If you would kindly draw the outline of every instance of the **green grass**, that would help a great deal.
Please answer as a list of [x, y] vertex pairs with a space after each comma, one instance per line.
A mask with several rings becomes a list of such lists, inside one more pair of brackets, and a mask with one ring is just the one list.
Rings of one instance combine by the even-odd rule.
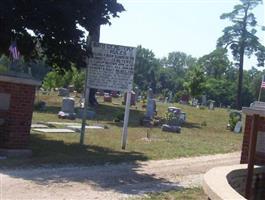
[[189, 188], [191, 189], [186, 189], [178, 191], [174, 191], [176, 190], [161, 193], [157, 193], [151, 194], [144, 198], [140, 198], [143, 200], [206, 200], [207, 198], [207, 196], [206, 196], [201, 188]]
[[[187, 113], [187, 122], [182, 129], [181, 134], [162, 132], [159, 127], [151, 129], [151, 141], [146, 140], [147, 128], [143, 127], [139, 125], [139, 119], [144, 115], [145, 111], [139, 105], [137, 110], [134, 106], [130, 113], [130, 119], [128, 133], [128, 142], [126, 150], [121, 150], [121, 140], [122, 124], [112, 122], [116, 114], [124, 110], [124, 106], [121, 105], [121, 99], [114, 99], [115, 105], [108, 103], [101, 103], [97, 108], [93, 108], [97, 114], [96, 119], [87, 121], [90, 124], [100, 124], [107, 125], [110, 129], [100, 130], [90, 130], [85, 133], [85, 145], [79, 145], [79, 133], [69, 134], [45, 134], [31, 133], [30, 140], [30, 147], [33, 152], [33, 156], [29, 159], [16, 159], [0, 161], [1, 166], [31, 165], [54, 164], [102, 164], [108, 162], [115, 163], [128, 161], [158, 159], [170, 159], [182, 157], [196, 156], [208, 154], [225, 153], [241, 150], [242, 134], [234, 134], [226, 129], [226, 125], [228, 121], [228, 112], [224, 109], [215, 109], [214, 111], [206, 109], [202, 110], [188, 106], [176, 104], [167, 104], [157, 103], [158, 115], [163, 116], [168, 107], [173, 105], [180, 108]], [[48, 109], [44, 112], [34, 112], [33, 117], [33, 122], [48, 121], [81, 122], [81, 120], [74, 121], [58, 119], [57, 114], [60, 109], [61, 97], [54, 96], [42, 95], [39, 98], [48, 102]], [[206, 122], [207, 126], [201, 126], [202, 122]]]

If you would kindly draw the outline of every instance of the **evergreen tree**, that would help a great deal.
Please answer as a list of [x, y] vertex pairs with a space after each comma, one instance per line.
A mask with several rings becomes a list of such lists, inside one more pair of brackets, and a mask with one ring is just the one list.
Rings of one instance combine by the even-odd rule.
[[238, 87], [237, 92], [236, 105], [237, 109], [242, 109], [242, 91], [243, 73], [244, 55], [250, 56], [254, 53], [257, 57], [258, 62], [258, 66], [264, 66], [265, 52], [265, 47], [259, 42], [259, 38], [255, 35], [257, 31], [255, 28], [257, 24], [256, 19], [252, 11], [255, 7], [262, 3], [262, 0], [240, 0], [241, 4], [234, 6], [234, 10], [231, 12], [222, 14], [220, 18], [223, 19], [229, 19], [232, 23], [232, 25], [227, 27], [223, 30], [223, 36], [218, 39], [217, 46], [222, 47], [226, 47], [224, 48], [230, 47], [235, 61], [236, 61], [239, 68], [238, 79]]

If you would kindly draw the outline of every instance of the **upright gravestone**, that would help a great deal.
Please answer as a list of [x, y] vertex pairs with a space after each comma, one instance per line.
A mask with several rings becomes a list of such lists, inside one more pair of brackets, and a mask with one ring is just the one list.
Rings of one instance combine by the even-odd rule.
[[215, 106], [214, 105], [214, 101], [209, 101], [209, 108], [210, 110], [214, 110]]
[[146, 117], [150, 118], [151, 120], [154, 116], [156, 111], [156, 103], [154, 99], [153, 98], [153, 92], [151, 88], [150, 88], [148, 92], [148, 99], [146, 111]]
[[75, 102], [74, 98], [70, 98], [66, 97], [64, 98], [63, 99], [62, 104], [62, 108], [60, 112], [59, 111], [58, 116], [59, 118], [68, 119], [75, 119], [76, 115], [75, 110], [74, 112]]

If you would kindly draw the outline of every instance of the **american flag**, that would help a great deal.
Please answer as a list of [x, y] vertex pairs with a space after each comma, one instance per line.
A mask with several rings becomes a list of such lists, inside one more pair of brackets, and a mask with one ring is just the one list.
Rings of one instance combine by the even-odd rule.
[[265, 88], [265, 76], [263, 75], [262, 77], [261, 88]]
[[20, 53], [17, 47], [16, 42], [12, 42], [9, 48], [9, 50], [14, 60], [18, 60], [20, 56]]

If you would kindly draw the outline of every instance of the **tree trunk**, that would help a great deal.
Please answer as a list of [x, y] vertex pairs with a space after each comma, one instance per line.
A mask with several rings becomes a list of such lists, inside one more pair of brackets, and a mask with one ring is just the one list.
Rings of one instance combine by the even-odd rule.
[[[97, 99], [96, 99], [95, 95], [97, 91], [95, 88], [90, 88], [89, 99], [90, 106], [91, 105], [98, 105]], [[100, 38], [100, 26], [96, 27], [95, 32], [94, 30], [91, 34], [91, 40], [97, 42], [99, 42]]]
[[239, 110], [243, 109], [242, 108], [242, 93], [243, 77], [243, 71], [244, 55], [244, 47], [241, 47], [240, 52], [239, 70], [238, 79], [238, 88], [237, 92], [236, 107]]

